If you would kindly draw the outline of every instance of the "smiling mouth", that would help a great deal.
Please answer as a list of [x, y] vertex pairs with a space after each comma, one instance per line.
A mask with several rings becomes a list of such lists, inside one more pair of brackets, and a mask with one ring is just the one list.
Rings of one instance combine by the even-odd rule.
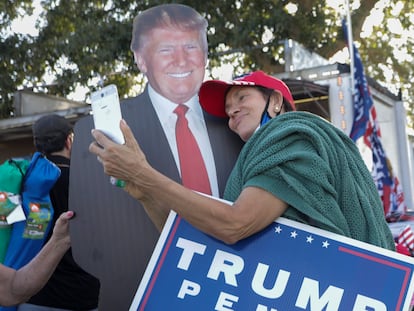
[[247, 116], [247, 113], [242, 113], [244, 114], [240, 114], [235, 118], [235, 122], [238, 124], [240, 124], [243, 118]]
[[188, 77], [191, 73], [192, 72], [186, 72], [182, 73], [169, 73], [168, 75], [175, 78], [184, 78]]
[[241, 115], [239, 116], [234, 119], [233, 118], [234, 129], [237, 129], [240, 125], [242, 121], [243, 117], [243, 115]]

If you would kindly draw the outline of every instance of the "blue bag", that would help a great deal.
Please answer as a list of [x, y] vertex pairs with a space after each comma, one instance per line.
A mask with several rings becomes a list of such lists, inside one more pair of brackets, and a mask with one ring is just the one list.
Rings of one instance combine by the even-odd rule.
[[49, 193], [60, 175], [60, 169], [53, 163], [48, 160], [45, 156], [38, 152], [33, 155], [23, 181], [23, 186], [21, 195], [23, 209], [26, 216], [26, 221], [14, 223], [9, 244], [4, 261], [4, 264], [15, 269], [19, 269], [26, 264], [39, 252], [43, 245], [50, 229], [53, 218], [54, 211], [50, 199]]

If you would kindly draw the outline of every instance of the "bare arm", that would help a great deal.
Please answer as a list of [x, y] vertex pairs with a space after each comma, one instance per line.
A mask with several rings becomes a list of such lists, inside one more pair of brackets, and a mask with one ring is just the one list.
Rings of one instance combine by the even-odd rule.
[[247, 237], [261, 230], [282, 214], [287, 209], [287, 204], [268, 192], [258, 188], [252, 187], [245, 188], [232, 206], [214, 199], [203, 196], [184, 187], [163, 175], [150, 166], [127, 124], [122, 120], [121, 127], [127, 144], [123, 145], [115, 144], [98, 131], [93, 132], [96, 141], [90, 145], [90, 151], [98, 156], [102, 163], [106, 174], [127, 181], [126, 191], [143, 204], [149, 216], [157, 227], [161, 229], [171, 208], [194, 226], [200, 230], [230, 244]]
[[70, 247], [69, 225], [69, 221], [74, 215], [73, 211], [68, 211], [60, 216], [57, 221], [53, 230], [53, 233], [50, 239], [36, 256], [26, 265], [17, 271], [0, 264], [0, 305], [5, 306], [15, 305], [24, 302], [41, 289], [45, 285], [63, 256]]

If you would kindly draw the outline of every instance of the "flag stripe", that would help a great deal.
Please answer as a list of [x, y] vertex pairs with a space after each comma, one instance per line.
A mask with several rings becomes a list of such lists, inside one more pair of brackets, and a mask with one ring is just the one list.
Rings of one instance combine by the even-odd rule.
[[413, 250], [414, 246], [414, 233], [409, 225], [407, 225], [402, 231], [398, 237], [398, 243], [405, 246], [411, 250]]

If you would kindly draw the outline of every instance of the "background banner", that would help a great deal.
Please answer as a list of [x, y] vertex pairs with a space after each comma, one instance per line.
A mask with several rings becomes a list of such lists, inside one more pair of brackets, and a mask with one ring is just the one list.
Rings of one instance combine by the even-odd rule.
[[347, 311], [368, 310], [372, 311], [409, 310], [409, 305], [413, 292], [413, 258], [283, 218], [280, 218], [261, 232], [234, 245], [227, 245], [197, 230], [173, 212], [171, 212], [131, 306], [130, 310], [145, 310], [149, 311], [170, 310], [254, 310], [258, 311], [333, 310]]

